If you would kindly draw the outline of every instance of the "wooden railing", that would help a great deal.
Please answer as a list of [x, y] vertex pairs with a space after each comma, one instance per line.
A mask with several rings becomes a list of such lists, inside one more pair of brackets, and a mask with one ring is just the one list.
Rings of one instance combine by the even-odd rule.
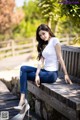
[[0, 59], [7, 57], [14, 56], [27, 53], [34, 53], [35, 55], [36, 51], [36, 47], [37, 43], [35, 39], [36, 38], [32, 38], [30, 39], [25, 40], [27, 41], [22, 40], [24, 41], [17, 41], [11, 40], [7, 42], [1, 42], [0, 45]]
[[[36, 47], [37, 43], [35, 39], [36, 38], [28, 38], [25, 40], [16, 40], [18, 41], [11, 40], [4, 42], [0, 42], [0, 59], [2, 59], [6, 57], [15, 56], [20, 54], [31, 53], [31, 51], [34, 55], [36, 52]], [[59, 39], [62, 44], [67, 44], [66, 40], [67, 42], [67, 38], [61, 38]], [[71, 41], [73, 38], [70, 38]]]
[[[76, 81], [80, 83], [80, 47], [74, 47], [63, 45], [62, 46], [62, 52], [64, 61], [68, 72], [70, 76], [74, 76], [72, 78], [74, 81], [75, 83]], [[60, 65], [59, 67], [59, 71], [62, 72], [62, 69]], [[79, 82], [78, 80], [79, 77]]]

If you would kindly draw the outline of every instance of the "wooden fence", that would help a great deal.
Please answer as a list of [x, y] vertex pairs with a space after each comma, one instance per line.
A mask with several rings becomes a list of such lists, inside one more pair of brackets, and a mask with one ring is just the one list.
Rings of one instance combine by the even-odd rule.
[[35, 38], [30, 38], [32, 39], [28, 39], [24, 41], [25, 40], [21, 41], [17, 41], [11, 40], [7, 42], [1, 42], [0, 45], [0, 59], [7, 57], [14, 56], [27, 53], [34, 53], [35, 55], [36, 51], [36, 47], [37, 43], [35, 40]]
[[[36, 47], [37, 43], [35, 39], [36, 38], [31, 38], [24, 40], [19, 40], [21, 41], [17, 40], [18, 41], [11, 40], [4, 42], [0, 42], [0, 59], [7, 57], [14, 56], [27, 53], [31, 53], [31, 51], [34, 55], [36, 52]], [[67, 44], [67, 38], [60, 38], [60, 42], [64, 44]], [[70, 40], [74, 39], [72, 38], [68, 39]]]

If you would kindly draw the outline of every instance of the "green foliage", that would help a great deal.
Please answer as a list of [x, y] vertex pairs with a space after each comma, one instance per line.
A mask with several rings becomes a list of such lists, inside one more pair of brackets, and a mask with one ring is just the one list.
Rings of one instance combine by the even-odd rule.
[[56, 1], [54, 0], [39, 0], [38, 3], [38, 5], [42, 14], [42, 15], [46, 20], [49, 26], [51, 27], [51, 23], [54, 19], [54, 21], [53, 25], [55, 22], [56, 21], [58, 21], [60, 14], [59, 16], [60, 12], [59, 7], [61, 5], [59, 5], [57, 0]]
[[[15, 38], [19, 38], [19, 36], [27, 37], [34, 36], [35, 36], [35, 32], [37, 27], [40, 22], [39, 20], [37, 21], [38, 20], [34, 20], [34, 24], [31, 24], [30, 21], [27, 21], [27, 23], [24, 19], [20, 24], [20, 25], [15, 28], [14, 31], [14, 36]], [[38, 23], [37, 24], [37, 22], [38, 22]]]
[[44, 21], [41, 19], [40, 11], [38, 7], [38, 5], [37, 7], [35, 0], [34, 2], [30, 0], [28, 3], [24, 2], [23, 10], [25, 14], [25, 17], [23, 21], [21, 21], [21, 22], [18, 26], [17, 25], [13, 31], [14, 33], [14, 38], [19, 38], [20, 36], [24, 37], [28, 37], [35, 36], [35, 33], [38, 25], [42, 23], [40, 22]]
[[59, 18], [58, 25], [58, 31], [56, 32], [64, 34], [68, 34], [69, 37], [73, 37], [72, 36], [76, 37], [77, 35], [77, 37], [80, 36], [79, 34], [80, 32], [80, 28], [79, 30], [80, 26], [79, 22], [80, 20], [80, 5], [79, 4], [73, 5], [69, 4], [65, 5], [67, 4], [60, 4], [60, 10], [61, 8], [60, 12], [61, 10], [60, 16], [62, 17]]
[[[23, 6], [22, 8], [24, 12], [25, 16], [23, 20], [20, 23], [20, 24], [14, 26], [14, 29], [12, 29], [12, 34], [10, 34], [10, 37], [14, 39], [20, 40], [24, 38], [29, 37], [35, 36], [36, 28], [42, 23], [48, 23], [49, 20], [51, 25], [52, 30], [57, 36], [64, 37], [63, 35], [68, 34], [70, 36], [80, 36], [79, 33], [80, 35], [80, 23], [79, 25], [80, 19], [80, 4], [73, 5], [69, 4], [68, 5], [64, 4], [59, 4], [59, 0], [30, 0], [26, 3], [25, 1]], [[9, 36], [4, 36], [0, 35], [0, 38], [3, 39], [7, 38], [8, 40]]]
[[72, 44], [79, 44], [80, 47], [80, 36], [77, 40], [77, 38], [73, 39]]
[[52, 18], [54, 14], [53, 15], [54, 7], [55, 7], [54, 4], [53, 0], [40, 0], [39, 5], [40, 8], [43, 15], [43, 17], [47, 18], [48, 20], [50, 16], [51, 19]]
[[80, 19], [80, 4], [73, 4], [75, 5], [70, 4], [66, 5], [67, 4], [62, 4], [61, 7], [61, 16], [65, 16], [63, 15], [67, 16], [67, 17], [72, 23], [74, 25], [78, 27], [79, 26], [80, 28], [80, 23], [79, 25]]
[[4, 40], [5, 36], [4, 38], [3, 34], [0, 34], [0, 41]]
[[41, 17], [40, 16], [40, 12], [38, 6], [36, 5], [36, 1], [32, 2], [34, 1], [30, 0], [29, 1], [28, 3], [24, 3], [23, 9], [25, 14], [25, 20], [28, 21], [29, 20], [33, 22], [33, 19], [40, 19]]

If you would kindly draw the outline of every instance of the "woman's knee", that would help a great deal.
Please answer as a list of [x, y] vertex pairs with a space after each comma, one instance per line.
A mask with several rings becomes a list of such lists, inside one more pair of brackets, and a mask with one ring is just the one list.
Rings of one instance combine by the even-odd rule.
[[23, 71], [21, 72], [26, 71], [27, 67], [28, 66], [21, 66], [20, 71]]
[[52, 83], [56, 82], [56, 81], [58, 77], [58, 76], [59, 75], [55, 74], [51, 77], [51, 81]]
[[54, 72], [53, 77], [53, 82], [57, 82], [56, 81], [58, 77], [58, 72]]

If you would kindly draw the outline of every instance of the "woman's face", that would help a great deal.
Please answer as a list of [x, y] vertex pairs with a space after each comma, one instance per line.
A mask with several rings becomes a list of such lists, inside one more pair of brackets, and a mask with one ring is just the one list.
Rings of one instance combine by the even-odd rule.
[[44, 30], [40, 30], [39, 33], [40, 38], [45, 41], [48, 41], [50, 37], [49, 32], [48, 32]]

